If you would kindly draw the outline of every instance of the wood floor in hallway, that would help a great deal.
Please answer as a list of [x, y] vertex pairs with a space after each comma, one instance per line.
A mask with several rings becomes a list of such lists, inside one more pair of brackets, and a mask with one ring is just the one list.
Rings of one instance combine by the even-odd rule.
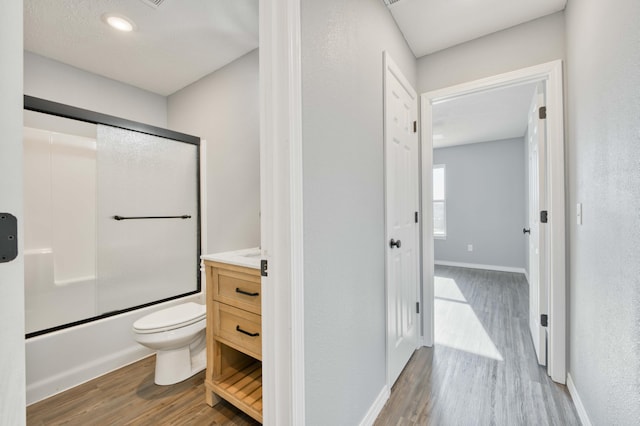
[[522, 274], [440, 266], [435, 267], [435, 344], [433, 348], [424, 347], [416, 351], [392, 389], [390, 398], [376, 421], [375, 425], [427, 425], [450, 426], [493, 425], [502, 426], [537, 425], [579, 425], [578, 416], [566, 387], [555, 383], [547, 376], [545, 368], [538, 366], [528, 328], [528, 284]]
[[27, 425], [79, 425], [83, 426], [96, 425], [108, 425], [112, 426], [127, 425], [153, 426], [162, 425], [187, 425], [191, 426], [218, 425], [258, 425], [260, 424], [223, 400], [213, 408], [205, 404], [204, 371], [180, 383], [170, 386], [158, 386], [154, 382], [155, 357], [152, 356], [32, 405], [27, 408]]

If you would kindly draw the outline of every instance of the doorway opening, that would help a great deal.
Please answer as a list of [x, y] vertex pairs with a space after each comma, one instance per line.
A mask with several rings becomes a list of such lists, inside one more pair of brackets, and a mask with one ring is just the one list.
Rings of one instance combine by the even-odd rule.
[[[472, 320], [477, 313], [464, 304], [471, 302], [456, 281], [455, 267], [470, 267], [499, 270], [507, 281], [512, 279], [509, 274], [530, 269], [529, 260], [530, 245], [524, 241], [531, 238], [531, 215], [542, 231], [537, 234], [540, 261], [535, 267], [540, 286], [531, 286], [535, 301], [524, 314], [531, 328], [534, 345], [538, 351], [538, 362], [544, 362], [544, 354], [548, 353], [548, 373], [555, 382], [565, 383], [566, 373], [565, 353], [566, 315], [565, 289], [564, 172], [563, 116], [561, 60], [536, 66], [423, 94], [421, 98], [422, 128], [422, 164], [423, 176], [422, 195], [424, 223], [437, 225], [435, 238], [448, 238], [458, 251], [459, 261], [441, 262], [436, 271], [434, 254], [445, 252], [446, 244], [438, 244], [445, 240], [434, 240], [434, 226], [423, 226], [423, 257], [424, 345], [431, 346], [438, 343], [435, 322], [435, 310], [453, 302], [457, 310], [463, 309]], [[479, 247], [465, 235], [460, 236], [453, 231], [457, 218], [452, 217], [451, 209], [458, 205], [453, 194], [434, 188], [434, 175], [429, 172], [441, 161], [439, 154], [432, 151], [439, 141], [447, 138], [439, 130], [445, 120], [439, 111], [459, 103], [477, 100], [492, 93], [514, 93], [519, 91], [530, 92], [526, 107], [528, 113], [526, 134], [520, 139], [520, 165], [537, 168], [540, 185], [533, 187], [522, 178], [520, 189], [527, 192], [541, 190], [542, 198], [537, 198], [541, 215], [529, 213], [524, 228], [510, 224], [514, 238], [519, 237], [520, 245], [507, 249], [504, 259], [520, 250], [523, 267], [514, 266], [508, 259], [501, 269], [487, 257], [490, 251], [485, 242]], [[546, 116], [544, 120], [547, 150], [542, 144], [532, 155], [528, 137], [525, 145], [525, 136], [532, 133], [530, 114], [539, 93], [545, 93]], [[492, 339], [480, 328], [473, 333], [475, 340], [474, 349], [497, 360], [502, 357]], [[488, 127], [490, 109], [471, 103], [482, 126]], [[437, 175], [444, 177], [444, 185], [450, 190], [456, 179], [452, 174], [452, 167], [445, 165]], [[508, 141], [485, 137], [484, 140], [494, 140], [493, 144], [504, 144], [497, 152], [505, 153]], [[481, 215], [482, 211], [475, 212], [467, 208], [462, 211], [462, 216]], [[506, 221], [493, 214], [484, 225], [485, 231], [490, 227], [490, 220]], [[508, 183], [511, 178], [503, 176], [495, 179], [495, 184]], [[462, 176], [468, 183], [479, 180], [477, 175]], [[465, 130], [466, 121], [452, 127], [458, 131]], [[475, 193], [476, 205], [481, 205], [482, 195]], [[531, 164], [530, 155], [536, 156], [540, 161]], [[474, 167], [472, 160], [465, 171]], [[524, 205], [519, 214], [525, 215]], [[539, 320], [546, 320], [546, 328]], [[485, 170], [486, 175], [496, 170]], [[493, 188], [499, 193], [505, 189]], [[483, 251], [472, 255], [478, 248]], [[490, 273], [483, 271], [480, 277]], [[457, 236], [464, 240], [456, 241]]]

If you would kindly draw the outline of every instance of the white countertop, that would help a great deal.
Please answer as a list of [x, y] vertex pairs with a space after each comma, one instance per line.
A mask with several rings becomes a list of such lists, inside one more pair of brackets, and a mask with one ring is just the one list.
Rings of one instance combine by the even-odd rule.
[[251, 268], [260, 269], [261, 253], [260, 248], [256, 247], [255, 248], [251, 248], [233, 251], [212, 254], [202, 255], [200, 259], [205, 260], [214, 261], [224, 263]]

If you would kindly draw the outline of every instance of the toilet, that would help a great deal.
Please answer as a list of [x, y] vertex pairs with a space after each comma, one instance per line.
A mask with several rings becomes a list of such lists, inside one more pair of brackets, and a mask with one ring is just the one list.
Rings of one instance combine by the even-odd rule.
[[136, 341], [146, 347], [156, 350], [155, 383], [159, 385], [170, 385], [182, 381], [203, 370], [206, 366], [206, 342], [205, 337], [206, 315], [206, 306], [197, 303], [189, 302], [157, 311], [138, 319], [133, 325], [133, 331]]

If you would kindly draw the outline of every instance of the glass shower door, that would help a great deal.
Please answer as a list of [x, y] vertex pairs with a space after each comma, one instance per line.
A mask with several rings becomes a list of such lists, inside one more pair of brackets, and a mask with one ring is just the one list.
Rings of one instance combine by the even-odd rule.
[[194, 293], [199, 292], [199, 139], [191, 136], [116, 119], [113, 125], [94, 124], [104, 116], [82, 110], [78, 120], [25, 109], [24, 124], [25, 237], [24, 242], [26, 335], [30, 337]]
[[98, 239], [98, 313], [103, 314], [165, 299], [196, 290], [198, 264], [197, 241], [197, 146], [145, 134], [107, 126], [99, 125], [97, 135], [98, 208], [97, 217]]

